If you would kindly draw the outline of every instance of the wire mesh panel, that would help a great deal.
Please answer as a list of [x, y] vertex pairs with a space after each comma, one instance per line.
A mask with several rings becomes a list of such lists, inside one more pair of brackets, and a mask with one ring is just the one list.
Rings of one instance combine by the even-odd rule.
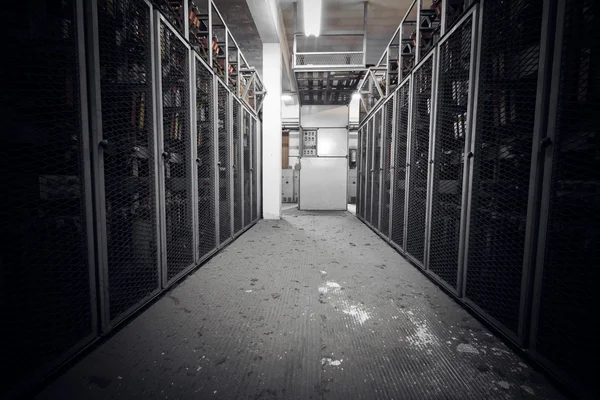
[[372, 185], [373, 143], [373, 117], [371, 120], [367, 122], [367, 145], [366, 166], [365, 175], [366, 179], [365, 184], [365, 220], [369, 223], [371, 223], [372, 210], [371, 206], [372, 202]]
[[106, 221], [106, 242], [109, 316], [110, 320], [117, 318], [157, 289], [159, 285], [158, 265], [155, 158], [155, 134], [153, 120], [151, 25], [151, 9], [143, 0], [119, 1], [100, 0], [98, 4], [98, 20], [99, 54], [101, 75], [102, 137], [108, 144], [103, 153], [104, 171], [104, 210]]
[[251, 141], [252, 151], [251, 149], [252, 157], [251, 169], [252, 179], [252, 222], [256, 221], [258, 217], [258, 162], [259, 162], [257, 153], [258, 145], [258, 140], [257, 142], [259, 125], [256, 119], [251, 118], [251, 125], [250, 129]]
[[431, 110], [433, 57], [428, 57], [413, 74], [413, 102], [410, 146], [408, 207], [406, 251], [417, 261], [423, 265], [424, 259], [424, 248], [427, 188], [428, 154], [430, 134], [430, 120]]
[[381, 208], [381, 212], [380, 231], [386, 236], [390, 236], [389, 225], [390, 208], [391, 182], [391, 155], [393, 128], [394, 97], [390, 97], [386, 104], [384, 104], [384, 124], [383, 157], [382, 183], [383, 187], [382, 191]]
[[375, 113], [373, 128], [373, 151], [372, 174], [371, 172], [372, 180], [372, 191], [371, 214], [371, 221], [373, 226], [379, 231], [379, 217], [380, 195], [380, 191], [381, 173], [380, 169], [382, 140], [382, 123], [383, 119], [382, 114], [383, 108], [381, 108]]
[[561, 41], [560, 68], [554, 75], [558, 80], [558, 110], [550, 118], [556, 118], [556, 130], [553, 145], [547, 149], [552, 152], [552, 160], [549, 191], [549, 204], [542, 272], [538, 327], [535, 342], [535, 351], [572, 378], [586, 391], [589, 398], [599, 398], [597, 375], [589, 363], [600, 355], [595, 317], [599, 306], [598, 285], [600, 278], [598, 263], [600, 259], [600, 170], [598, 166], [600, 118], [598, 112], [600, 108], [600, 33], [598, 29], [600, 22], [600, 10], [597, 0], [566, 0], [564, 15], [564, 35], [556, 41]]
[[167, 281], [176, 276], [194, 263], [194, 254], [192, 224], [191, 190], [192, 186], [190, 162], [191, 150], [189, 115], [190, 110], [189, 97], [189, 50], [184, 43], [161, 19], [160, 24], [160, 56], [162, 115], [162, 132], [165, 186], [165, 218], [167, 265]]
[[486, 2], [483, 8], [478, 102], [474, 138], [474, 155], [466, 273], [466, 297], [513, 332], [517, 332], [524, 251], [532, 144], [537, 86], [543, 1], [518, 0], [503, 2]]
[[3, 249], [0, 253], [3, 338], [6, 344], [2, 359], [5, 366], [0, 393], [5, 394], [23, 379], [44, 368], [92, 335], [95, 304], [91, 302], [90, 267], [88, 260], [87, 233], [90, 222], [86, 216], [86, 181], [89, 186], [89, 165], [85, 164], [87, 141], [82, 129], [79, 64], [77, 23], [74, 0], [60, 2], [40, 1], [33, 13], [29, 2], [18, 2], [4, 9], [5, 49], [11, 57], [0, 66], [2, 87], [0, 96], [3, 127], [0, 134], [0, 238]]
[[218, 146], [219, 152], [218, 156], [219, 178], [219, 228], [220, 242], [222, 243], [228, 240], [232, 234], [231, 230], [230, 189], [230, 151], [230, 144], [228, 118], [229, 113], [228, 96], [228, 91], [222, 84], [218, 84], [217, 108], [218, 120]]
[[253, 124], [253, 120], [250, 114], [244, 109], [244, 120], [242, 144], [243, 146], [243, 190], [244, 212], [244, 226], [249, 226], [252, 220], [251, 214], [252, 202], [251, 183], [252, 174], [251, 167], [252, 163], [251, 154], [251, 132]]
[[196, 69], [196, 90], [197, 158], [198, 196], [198, 211], [199, 257], [204, 256], [216, 247], [215, 206], [215, 185], [214, 178], [215, 174], [214, 133], [214, 115], [213, 111], [214, 99], [213, 81], [212, 73], [195, 57]]
[[242, 178], [243, 174], [242, 167], [242, 145], [241, 140], [242, 134], [242, 130], [245, 124], [243, 120], [243, 109], [239, 102], [234, 99], [232, 112], [233, 118], [232, 130], [233, 134], [233, 162], [234, 202], [234, 234], [237, 234], [243, 228], [242, 189]]
[[364, 168], [363, 163], [363, 152], [364, 154], [363, 145], [363, 140], [364, 134], [362, 128], [358, 130], [358, 151], [357, 158], [358, 162], [357, 169], [357, 185], [356, 208], [356, 214], [361, 217], [363, 216], [362, 209], [363, 200], [362, 197], [362, 190], [363, 172]]
[[429, 244], [428, 268], [453, 288], [457, 289], [459, 261], [459, 245], [461, 226], [461, 216], [463, 192], [463, 178], [467, 129], [470, 82], [472, 33], [474, 16], [472, 12], [439, 47], [435, 137], [434, 150], [432, 205]]
[[404, 247], [404, 241], [406, 181], [407, 148], [408, 142], [408, 131], [410, 96], [410, 80], [406, 80], [397, 92], [395, 141], [394, 178], [394, 192], [392, 210], [392, 216], [391, 239], [394, 243], [402, 248]]

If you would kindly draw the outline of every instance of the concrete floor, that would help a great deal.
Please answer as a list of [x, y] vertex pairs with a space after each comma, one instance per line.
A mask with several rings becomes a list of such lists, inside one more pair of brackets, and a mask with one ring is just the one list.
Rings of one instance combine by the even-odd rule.
[[173, 289], [40, 393], [38, 399], [135, 399], [150, 398], [195, 399], [525, 399], [533, 398], [558, 399], [562, 396], [538, 373], [349, 212], [302, 212], [290, 207], [280, 221], [261, 221], [223, 251]]

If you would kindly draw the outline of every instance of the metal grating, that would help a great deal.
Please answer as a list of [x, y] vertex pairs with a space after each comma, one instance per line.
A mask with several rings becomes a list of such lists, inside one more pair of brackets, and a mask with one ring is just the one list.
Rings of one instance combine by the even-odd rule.
[[384, 122], [383, 159], [382, 182], [383, 187], [382, 191], [381, 208], [381, 212], [380, 231], [386, 236], [390, 237], [389, 223], [390, 211], [391, 179], [391, 160], [392, 138], [394, 126], [393, 127], [394, 97], [392, 96], [385, 105]]
[[257, 155], [258, 143], [257, 139], [259, 134], [258, 129], [258, 122], [252, 117], [250, 130], [252, 151], [251, 149], [252, 157], [251, 171], [252, 177], [252, 222], [256, 221], [258, 217], [258, 157]]
[[352, 98], [353, 93], [357, 90], [358, 85], [364, 73], [363, 69], [358, 71], [296, 71], [295, 76], [298, 89], [298, 97], [301, 105], [348, 105]]
[[219, 183], [219, 234], [221, 243], [227, 241], [232, 235], [231, 229], [230, 188], [230, 151], [229, 124], [228, 120], [229, 110], [228, 102], [229, 96], [229, 92], [222, 84], [218, 84], [217, 108], [218, 116], [218, 150]]
[[242, 191], [242, 178], [243, 174], [242, 165], [242, 150], [241, 145], [242, 127], [245, 125], [242, 120], [243, 116], [243, 109], [239, 102], [234, 99], [232, 112], [233, 120], [232, 130], [233, 134], [233, 172], [234, 194], [234, 234], [238, 233], [242, 230], [243, 226]]
[[459, 261], [459, 245], [461, 233], [461, 216], [463, 192], [463, 179], [465, 155], [465, 144], [468, 133], [468, 113], [470, 82], [471, 40], [473, 28], [473, 13], [438, 47], [438, 73], [434, 151], [432, 202], [428, 257], [428, 268], [451, 287], [457, 289]]
[[295, 67], [307, 67], [318, 66], [322, 67], [331, 66], [331, 67], [338, 66], [342, 67], [363, 66], [364, 64], [364, 52], [349, 52], [327, 53], [295, 53]]
[[82, 341], [93, 333], [93, 308], [90, 287], [90, 267], [88, 261], [87, 230], [89, 221], [86, 217], [86, 179], [84, 169], [85, 141], [82, 131], [78, 43], [75, 2], [67, 0], [60, 2], [43, 2], [33, 13], [29, 2], [16, 3], [4, 9], [5, 47], [11, 58], [1, 65], [2, 90], [0, 96], [3, 127], [0, 137], [0, 219], [2, 294], [3, 337], [7, 347], [3, 353], [4, 370], [0, 393], [4, 394], [25, 378], [41, 370], [76, 346], [82, 346]]
[[572, 378], [587, 391], [590, 398], [598, 398], [597, 375], [588, 363], [599, 355], [596, 322], [594, 316], [598, 308], [598, 284], [600, 277], [598, 266], [600, 243], [600, 200], [599, 195], [600, 175], [598, 167], [600, 111], [600, 66], [597, 61], [600, 54], [600, 9], [596, 0], [567, 0], [564, 13], [564, 37], [556, 40], [562, 40], [562, 49], [560, 69], [555, 75], [558, 80], [558, 111], [556, 115], [556, 130], [552, 152], [550, 195], [540, 302], [539, 322], [536, 340], [536, 351]]
[[365, 199], [366, 197], [365, 206], [365, 220], [369, 223], [371, 223], [372, 211], [372, 179], [373, 149], [373, 117], [367, 123], [367, 148], [366, 165], [367, 167], [365, 171], [366, 180], [365, 189]]
[[251, 143], [250, 143], [252, 124], [252, 117], [248, 112], [244, 110], [244, 119], [242, 143], [243, 147], [243, 188], [244, 210], [244, 226], [249, 226], [252, 220], [251, 215], [252, 202], [251, 183], [251, 173], [252, 175], [251, 167], [252, 163], [251, 156]]
[[372, 224], [378, 231], [380, 224], [379, 216], [380, 196], [381, 172], [381, 159], [382, 137], [382, 121], [383, 123], [382, 113], [383, 109], [381, 107], [374, 116], [373, 137], [373, 148], [372, 179], [372, 191], [371, 214]]
[[164, 172], [165, 182], [165, 218], [167, 265], [167, 281], [176, 276], [194, 263], [194, 251], [192, 225], [190, 152], [189, 97], [189, 50], [179, 38], [161, 21], [160, 26], [160, 52], [162, 85], [163, 143]]
[[539, 52], [542, 18], [540, 11], [544, 7], [541, 0], [531, 2], [522, 0], [506, 2], [487, 2], [482, 10], [483, 16], [478, 104], [476, 119], [471, 204], [467, 260], [466, 296], [482, 309], [513, 332], [517, 332], [522, 277], [532, 144], [538, 73]]
[[196, 58], [196, 97], [197, 151], [198, 203], [198, 227], [199, 241], [198, 245], [199, 257], [206, 255], [216, 247], [215, 204], [215, 172], [214, 135], [214, 94], [212, 73]]
[[[150, 25], [151, 11], [144, 1], [138, 0], [114, 2], [103, 0], [98, 2], [98, 25], [100, 66], [101, 72], [102, 138], [109, 143], [103, 152], [104, 171], [104, 196], [106, 223], [106, 241], [109, 313], [110, 319], [114, 320], [156, 290], [159, 285], [158, 265], [155, 158], [155, 134], [153, 122], [152, 64], [151, 33]], [[135, 48], [135, 53], [129, 50]]]
[[408, 208], [406, 249], [407, 253], [423, 266], [424, 260], [425, 219], [426, 213], [428, 157], [430, 131], [433, 57], [430, 57], [413, 72], [413, 99], [410, 147], [409, 178]]
[[394, 192], [392, 210], [392, 215], [391, 240], [402, 248], [404, 248], [405, 204], [406, 186], [408, 130], [410, 97], [410, 80], [407, 80], [400, 88], [397, 92], [395, 143], [395, 156], [393, 173], [395, 177], [394, 184]]

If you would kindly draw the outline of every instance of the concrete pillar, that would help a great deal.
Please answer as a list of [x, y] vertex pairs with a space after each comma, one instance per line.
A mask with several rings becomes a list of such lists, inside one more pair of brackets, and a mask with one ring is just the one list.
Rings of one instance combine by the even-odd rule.
[[264, 86], [267, 92], [263, 105], [263, 132], [262, 149], [263, 171], [263, 185], [262, 189], [263, 201], [263, 219], [279, 219], [281, 215], [281, 191], [282, 137], [281, 94], [282, 68], [280, 43], [263, 43], [263, 71], [262, 76]]

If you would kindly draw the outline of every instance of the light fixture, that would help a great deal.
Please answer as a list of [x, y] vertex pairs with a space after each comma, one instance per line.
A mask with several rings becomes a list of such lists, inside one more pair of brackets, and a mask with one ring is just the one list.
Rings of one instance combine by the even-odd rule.
[[352, 99], [355, 100], [360, 100], [361, 98], [361, 94], [358, 92], [354, 92], [352, 96]]
[[303, 7], [304, 30], [305, 36], [309, 37], [309, 36], [313, 35], [316, 37], [318, 37], [320, 33], [322, 0], [304, 0]]
[[292, 101], [293, 99], [293, 97], [291, 95], [287, 94], [282, 94], [281, 99], [286, 102], [288, 101]]

